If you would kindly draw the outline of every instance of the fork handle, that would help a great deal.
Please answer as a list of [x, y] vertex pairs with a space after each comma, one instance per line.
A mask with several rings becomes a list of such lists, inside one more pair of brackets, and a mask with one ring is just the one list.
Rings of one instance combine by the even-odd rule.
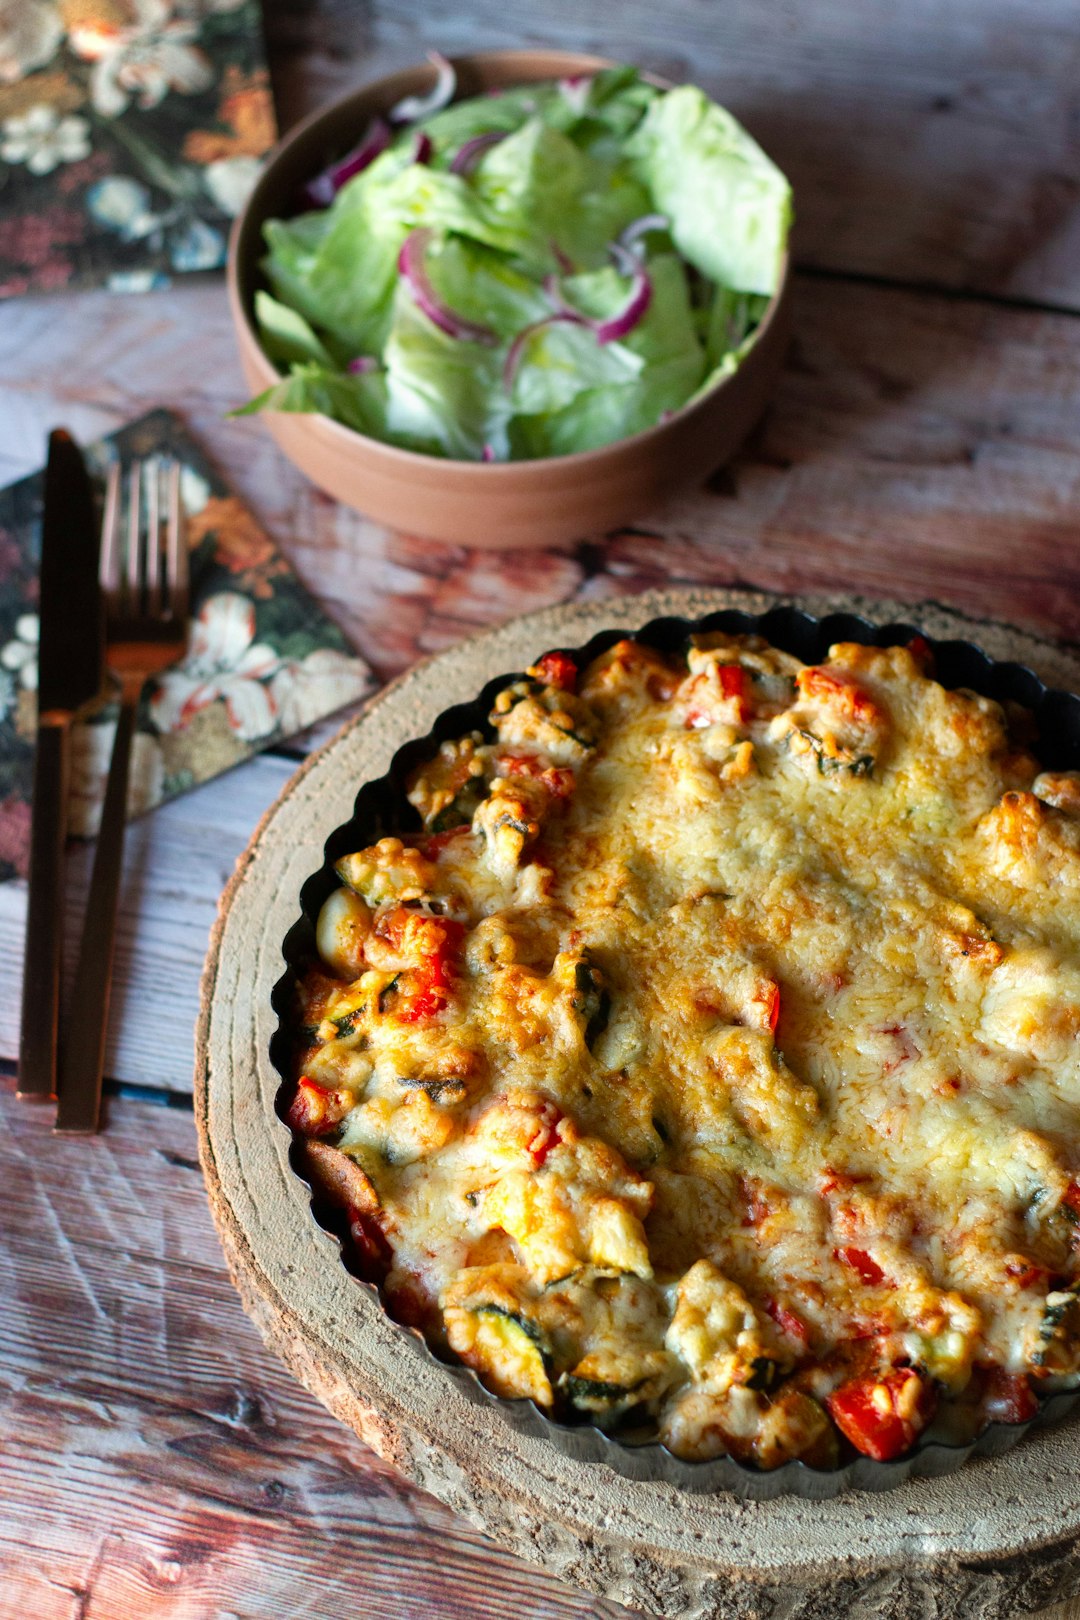
[[38, 729], [34, 766], [33, 803], [17, 1093], [20, 1098], [45, 1102], [55, 1097], [57, 1038], [64, 912], [63, 893], [65, 822], [67, 813], [70, 718], [66, 713], [43, 719]]
[[59, 1098], [55, 1131], [86, 1134], [98, 1128], [125, 828], [129, 768], [138, 693], [125, 689], [115, 734], [70, 1006], [68, 1010], [59, 1073]]

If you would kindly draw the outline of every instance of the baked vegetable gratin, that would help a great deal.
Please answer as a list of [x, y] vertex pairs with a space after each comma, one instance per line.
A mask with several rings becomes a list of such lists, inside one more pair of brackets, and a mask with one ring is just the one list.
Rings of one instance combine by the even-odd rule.
[[1030, 713], [935, 681], [930, 646], [836, 645], [813, 667], [757, 637], [698, 633], [678, 657], [623, 639], [583, 667], [555, 652], [497, 692], [488, 727], [444, 742], [408, 779], [414, 827], [343, 856], [315, 929], [318, 959], [295, 973], [289, 1017], [294, 1065], [281, 1110], [303, 1143], [305, 1175], [344, 1216], [354, 1267], [377, 1284], [392, 1314], [474, 1369], [492, 1392], [620, 1432], [653, 1433], [679, 1458], [731, 1457], [767, 1470], [795, 1458], [829, 1469], [856, 1451], [882, 1461], [908, 1452], [924, 1428], [961, 1442], [994, 1420], [1017, 1423], [1035, 1415], [1036, 1394], [1068, 1386], [1080, 1369], [1080, 772], [1039, 772]]

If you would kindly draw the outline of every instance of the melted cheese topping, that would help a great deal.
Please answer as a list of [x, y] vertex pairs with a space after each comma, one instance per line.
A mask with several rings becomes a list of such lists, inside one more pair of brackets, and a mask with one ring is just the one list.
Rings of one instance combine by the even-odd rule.
[[298, 1022], [305, 1027], [290, 1122], [313, 1142], [312, 1172], [347, 1211], [358, 1253], [395, 1311], [449, 1345], [499, 1392], [585, 1413], [596, 1422], [650, 1419], [673, 1450], [693, 1458], [728, 1452], [770, 1468], [795, 1455], [828, 1467], [843, 1440], [878, 1458], [906, 1450], [939, 1409], [955, 1433], [1033, 1412], [1032, 1383], [1055, 1383], [1080, 1368], [1080, 1144], [1080, 777], [1037, 772], [994, 701], [941, 687], [926, 673], [926, 650], [840, 644], [812, 668], [752, 637], [696, 636], [683, 662], [623, 641], [581, 673], [553, 654], [496, 700], [493, 744], [473, 735], [445, 745], [410, 785], [428, 834], [383, 841], [344, 859], [317, 928], [321, 962], [299, 984]]

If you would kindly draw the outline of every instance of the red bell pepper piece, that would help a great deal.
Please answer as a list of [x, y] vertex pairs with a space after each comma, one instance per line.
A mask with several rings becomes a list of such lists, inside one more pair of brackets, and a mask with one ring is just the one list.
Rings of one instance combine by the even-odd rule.
[[803, 697], [816, 700], [833, 707], [846, 719], [865, 725], [875, 724], [880, 717], [880, 710], [874, 701], [853, 678], [845, 674], [819, 666], [810, 666], [799, 670], [796, 676], [796, 683]]
[[857, 1450], [878, 1461], [886, 1461], [907, 1451], [932, 1415], [934, 1403], [933, 1388], [911, 1368], [896, 1368], [887, 1372], [851, 1379], [826, 1399], [826, 1406], [835, 1424]]
[[342, 1104], [336, 1092], [323, 1086], [309, 1077], [303, 1075], [298, 1082], [296, 1091], [286, 1113], [286, 1119], [291, 1128], [307, 1136], [326, 1134], [341, 1121], [347, 1111], [348, 1103]]
[[770, 1297], [765, 1300], [765, 1308], [767, 1313], [787, 1336], [792, 1339], [803, 1349], [809, 1348], [811, 1336], [809, 1327], [798, 1315], [776, 1299]]
[[537, 680], [562, 690], [573, 691], [576, 687], [578, 676], [578, 670], [574, 660], [564, 653], [555, 651], [545, 654], [533, 668], [531, 672]]
[[504, 755], [497, 758], [497, 766], [500, 774], [507, 777], [519, 776], [540, 782], [554, 799], [565, 799], [572, 793], [575, 782], [574, 770], [564, 767], [546, 766], [535, 756]]
[[862, 1281], [869, 1286], [877, 1286], [885, 1281], [885, 1273], [873, 1258], [864, 1250], [854, 1247], [841, 1247], [834, 1250], [834, 1257], [856, 1272]]

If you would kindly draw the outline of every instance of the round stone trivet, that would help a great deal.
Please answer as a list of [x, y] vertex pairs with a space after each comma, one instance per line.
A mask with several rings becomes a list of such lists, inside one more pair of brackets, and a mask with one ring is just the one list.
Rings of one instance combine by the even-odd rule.
[[[401, 743], [425, 734], [440, 711], [475, 694], [494, 675], [521, 669], [550, 647], [579, 645], [607, 626], [634, 628], [659, 615], [697, 617], [724, 606], [761, 612], [779, 600], [760, 593], [687, 589], [559, 606], [485, 633], [418, 666], [389, 687], [300, 769], [259, 825], [222, 900], [204, 973], [195, 1076], [195, 1112], [211, 1208], [235, 1285], [264, 1338], [312, 1393], [386, 1459], [509, 1549], [573, 1583], [653, 1615], [712, 1620], [1010, 1620], [1080, 1589], [1080, 1418], [1037, 1432], [997, 1459], [975, 1459], [944, 1479], [912, 1481], [890, 1493], [847, 1493], [824, 1503], [789, 1497], [762, 1503], [682, 1493], [667, 1485], [628, 1480], [602, 1465], [574, 1462], [544, 1441], [515, 1432], [496, 1406], [476, 1405], [394, 1325], [341, 1264], [337, 1245], [312, 1221], [308, 1191], [287, 1164], [288, 1135], [272, 1111], [279, 1080], [267, 1052], [276, 1021], [269, 994], [283, 970], [281, 941], [298, 914], [300, 885], [321, 864], [325, 836], [350, 817], [358, 786], [383, 774]], [[1080, 690], [1080, 657], [1007, 627], [964, 619], [933, 604], [872, 603], [850, 598], [802, 598], [812, 613], [847, 607], [875, 620], [917, 623], [933, 636], [974, 640], [993, 657], [1025, 662], [1050, 684]]]

